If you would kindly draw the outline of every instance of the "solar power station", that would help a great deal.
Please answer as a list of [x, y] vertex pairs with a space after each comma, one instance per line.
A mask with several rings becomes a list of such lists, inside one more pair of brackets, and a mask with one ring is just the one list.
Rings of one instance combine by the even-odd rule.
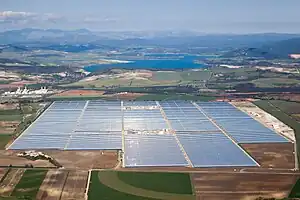
[[245, 166], [260, 166], [247, 152], [241, 148], [240, 143], [284, 143], [290, 141], [268, 128], [227, 102], [200, 102], [178, 101], [112, 101], [92, 100], [90, 101], [57, 101], [51, 104], [45, 112], [23, 132], [21, 136], [12, 143], [8, 149], [17, 150], [41, 150], [46, 149], [69, 150], [121, 150], [123, 157], [123, 167], [138, 167], [155, 166], [159, 167], [186, 166], [194, 167]]

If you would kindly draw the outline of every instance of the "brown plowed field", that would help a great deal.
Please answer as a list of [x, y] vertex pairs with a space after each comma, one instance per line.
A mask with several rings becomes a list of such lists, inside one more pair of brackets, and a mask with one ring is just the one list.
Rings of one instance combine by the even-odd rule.
[[106, 169], [113, 168], [117, 165], [118, 161], [117, 162], [118, 156], [117, 151], [63, 151], [58, 151], [46, 150], [48, 151], [43, 151], [43, 152], [52, 157], [60, 163], [64, 168], [69, 169], [83, 169], [87, 170], [92, 169]]
[[2, 133], [7, 134], [14, 133], [14, 132], [20, 123], [20, 121], [0, 121], [0, 134]]
[[7, 110], [18, 109], [19, 105], [20, 104], [14, 103], [2, 103], [4, 104], [0, 103], [0, 110]]
[[68, 171], [56, 170], [49, 170], [40, 188], [36, 198], [38, 200], [60, 200], [65, 182], [68, 175]]
[[67, 90], [69, 91], [65, 91], [61, 93], [54, 95], [55, 96], [63, 97], [76, 96], [100, 96], [104, 94], [104, 91], [92, 90]]
[[[0, 181], [1, 181], [4, 175], [6, 174], [7, 170], [8, 169], [0, 168]], [[1, 183], [2, 182], [0, 182], [0, 183]]]
[[10, 196], [18, 182], [19, 182], [22, 176], [25, 171], [24, 169], [11, 169], [8, 173], [7, 175], [0, 185], [0, 195], [5, 196]]
[[21, 151], [6, 150], [0, 150], [0, 166], [10, 166], [8, 165], [23, 167], [27, 164], [31, 164], [35, 167], [53, 167], [53, 165], [47, 161], [43, 160], [32, 161], [24, 158], [18, 157], [17, 154]]
[[84, 200], [85, 196], [85, 192], [88, 176], [88, 171], [81, 171], [77, 170], [79, 171], [70, 171], [64, 187], [63, 192], [61, 198], [61, 200]]
[[291, 143], [271, 143], [267, 144], [241, 144], [242, 148], [243, 148], [260, 164], [262, 168], [274, 168], [293, 169], [295, 166], [295, 161], [293, 151], [294, 153], [294, 145]]
[[253, 173], [249, 174], [245, 173], [237, 173], [233, 174], [223, 173], [210, 173], [208, 174], [203, 173], [199, 174], [193, 174], [191, 175], [195, 190], [198, 199], [216, 200], [218, 199], [223, 200], [242, 199], [248, 197], [255, 197], [264, 196], [281, 198], [287, 196], [299, 176], [295, 175], [267, 174], [257, 174]]

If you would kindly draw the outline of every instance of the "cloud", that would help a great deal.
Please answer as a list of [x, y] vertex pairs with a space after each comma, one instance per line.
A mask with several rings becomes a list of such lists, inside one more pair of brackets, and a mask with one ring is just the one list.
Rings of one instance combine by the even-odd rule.
[[41, 13], [21, 12], [7, 11], [3, 11], [1, 12], [0, 13], [0, 22], [1, 24], [22, 25], [30, 25], [48, 22], [51, 23], [56, 23], [61, 20], [64, 19], [62, 16], [60, 16], [50, 13]]
[[105, 17], [99, 17], [87, 16], [89, 17], [85, 17], [83, 20], [83, 22], [88, 23], [115, 23], [119, 21], [119, 20], [115, 18]]

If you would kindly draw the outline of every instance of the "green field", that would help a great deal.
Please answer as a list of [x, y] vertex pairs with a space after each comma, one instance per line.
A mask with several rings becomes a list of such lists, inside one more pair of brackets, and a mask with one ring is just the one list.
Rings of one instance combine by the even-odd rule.
[[0, 150], [6, 149], [5, 148], [6, 144], [11, 140], [12, 136], [11, 135], [7, 135], [1, 134], [0, 137]]
[[0, 115], [0, 121], [21, 121], [23, 117], [22, 115]]
[[258, 78], [260, 79], [253, 80], [252, 83], [254, 83], [257, 87], [268, 88], [280, 87], [287, 86], [294, 86], [298, 84], [299, 86], [300, 82], [300, 81], [295, 79], [287, 78]]
[[183, 71], [185, 72], [181, 72], [180, 75], [181, 76], [183, 81], [202, 81], [209, 80], [211, 78], [212, 74], [212, 72], [210, 71]]
[[42, 183], [46, 175], [47, 171], [48, 170], [26, 170], [23, 175], [21, 179], [17, 185], [12, 193], [12, 196], [19, 197], [28, 197], [34, 200]]
[[195, 100], [202, 101], [212, 101], [216, 99], [216, 97], [212, 96], [200, 96], [188, 95], [170, 94], [146, 94], [146, 95], [138, 97], [134, 100], [155, 100], [159, 101], [168, 100]]
[[129, 72], [120, 70], [117, 75], [113, 76], [109, 76], [98, 78], [97, 80], [85, 81], [81, 81], [72, 83], [62, 86], [67, 87], [81, 86], [85, 88], [98, 88], [113, 87], [111, 86], [118, 87], [138, 87], [161, 86], [175, 86], [181, 84], [190, 84], [196, 81], [205, 81], [211, 79], [212, 72], [207, 70], [193, 71], [194, 70], [178, 71], [153, 71], [148, 73], [152, 73], [152, 77], [147, 76], [139, 75], [128, 77], [124, 74], [121, 73], [125, 73]]
[[189, 176], [189, 174], [167, 173], [145, 173], [127, 172], [107, 171], [103, 171], [99, 172], [93, 171], [91, 178], [91, 183], [88, 194], [89, 200], [101, 200], [99, 199], [111, 200], [119, 199], [126, 200], [153, 200], [157, 199], [166, 200], [194, 200], [195, 198]]
[[270, 101], [273, 105], [277, 107], [281, 110], [287, 114], [291, 116], [295, 119], [300, 122], [300, 103], [298, 102], [293, 102], [278, 100], [273, 100], [271, 101]]
[[300, 180], [298, 180], [294, 186], [292, 190], [289, 195], [289, 198], [300, 198]]
[[99, 175], [98, 172], [94, 171], [93, 170], [91, 177], [91, 181], [88, 194], [88, 200], [102, 200], [100, 199], [107, 200], [152, 200], [156, 200], [152, 198], [147, 198], [133, 195], [121, 192], [120, 192], [109, 187], [100, 182], [98, 175]]
[[118, 176], [121, 181], [126, 182], [126, 183], [135, 187], [141, 188], [154, 191], [181, 194], [192, 194], [192, 188], [190, 179], [189, 174], [179, 173], [158, 173], [136, 172], [132, 173], [128, 172], [118, 172]]

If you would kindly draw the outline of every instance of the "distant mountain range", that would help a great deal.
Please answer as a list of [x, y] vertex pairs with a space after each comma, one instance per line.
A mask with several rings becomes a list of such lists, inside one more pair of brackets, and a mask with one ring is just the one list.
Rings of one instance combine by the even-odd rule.
[[285, 58], [289, 58], [290, 53], [291, 54], [300, 54], [300, 37], [296, 37], [298, 38], [293, 38], [289, 39], [262, 45], [259, 47], [254, 47], [240, 48], [229, 52], [223, 55], [225, 57], [259, 57], [268, 59]]
[[23, 44], [27, 45], [31, 43], [40, 44], [49, 44], [53, 45], [62, 44], [78, 44], [82, 45], [86, 44], [101, 45], [113, 46], [117, 47], [122, 46], [153, 46], [176, 47], [180, 46], [191, 47], [211, 47], [220, 48], [227, 47], [238, 48], [251, 46], [252, 47], [257, 47], [261, 45], [297, 37], [300, 37], [300, 35], [290, 34], [277, 34], [273, 33], [261, 34], [235, 35], [202, 34], [188, 31], [172, 31], [132, 32], [128, 31], [124, 32], [93, 32], [86, 29], [73, 30], [45, 29], [22, 29], [20, 30], [15, 30], [3, 32], [0, 32], [0, 44]]

